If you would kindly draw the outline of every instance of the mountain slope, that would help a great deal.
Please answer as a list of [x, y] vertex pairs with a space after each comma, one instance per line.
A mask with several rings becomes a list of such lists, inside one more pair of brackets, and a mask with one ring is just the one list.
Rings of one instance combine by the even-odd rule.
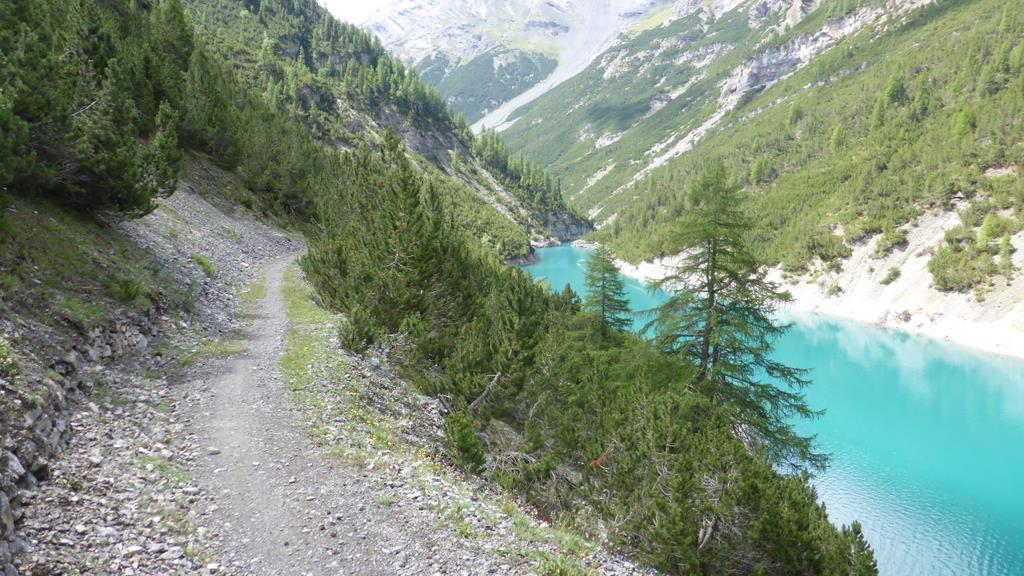
[[599, 2], [515, 0], [511, 2], [488, 0], [461, 0], [454, 2], [431, 0], [391, 0], [365, 22], [368, 29], [379, 36], [384, 44], [418, 69], [425, 79], [437, 87], [457, 112], [462, 113], [478, 132], [483, 127], [498, 127], [504, 123], [509, 113], [574, 75], [584, 68], [640, 16], [661, 4], [664, 0], [603, 0]]
[[[596, 237], [633, 263], [676, 254], [674, 229], [687, 204], [686, 189], [691, 176], [707, 161], [725, 161], [735, 185], [747, 189], [747, 206], [758, 224], [748, 235], [767, 264], [779, 264], [806, 308], [834, 312], [1006, 350], [1024, 326], [1017, 275], [1024, 242], [1021, 95], [1024, 91], [1024, 47], [1019, 37], [1023, 18], [1002, 1], [803, 3], [804, 14], [783, 3], [739, 3], [716, 19], [706, 12], [686, 16], [639, 35], [610, 51], [590, 70], [537, 102], [506, 134], [514, 147], [543, 162], [563, 182], [568, 197], [602, 226]], [[982, 317], [1001, 325], [1000, 338], [985, 333]], [[793, 26], [780, 35], [765, 29]]]
[[[754, 13], [781, 24], [792, 17], [790, 11], [758, 11], [769, 3], [743, 3], [713, 21], [700, 13], [681, 18], [610, 51], [590, 70], [539, 101], [506, 133], [513, 147], [545, 163], [562, 181], [573, 202], [606, 226], [600, 234], [630, 260], [672, 253], [671, 226], [684, 206], [683, 183], [696, 166], [710, 158], [724, 159], [739, 185], [749, 187], [752, 207], [762, 218], [763, 228], [754, 233], [766, 258], [800, 269], [813, 257], [829, 260], [848, 254], [851, 245], [876, 233], [886, 233], [884, 250], [901, 243], [899, 229], [928, 206], [949, 205], [957, 199], [990, 198], [1001, 211], [1012, 207], [1016, 177], [996, 182], [976, 176], [990, 168], [1000, 169], [1019, 163], [1016, 137], [1021, 48], [1013, 36], [1017, 18], [999, 2], [900, 2], [868, 2], [859, 8], [826, 2], [803, 17], [795, 27], [778, 37], [754, 27]], [[966, 284], [941, 275], [938, 286], [962, 290], [978, 283], [982, 274]], [[977, 228], [991, 211], [986, 203], [971, 214], [968, 228]], [[989, 232], [1013, 232], [1000, 222], [992, 222]]]
[[[526, 166], [512, 166], [492, 154], [483, 162], [473, 136], [461, 120], [453, 117], [439, 95], [383, 49], [377, 38], [334, 20], [327, 11], [314, 4], [289, 6], [272, 2], [257, 4], [228, 0], [193, 2], [196, 18], [222, 56], [232, 64], [269, 105], [304, 123], [323, 142], [348, 150], [362, 145], [381, 146], [388, 131], [394, 131], [419, 158], [420, 168], [434, 174], [455, 176], [445, 180], [445, 199], [477, 237], [484, 238], [505, 258], [526, 257], [531, 251], [531, 244], [550, 243], [555, 235], [570, 240], [585, 230], [585, 223], [568, 213], [553, 183], [543, 178], [525, 178]], [[568, 222], [570, 226], [549, 226], [553, 221]]]

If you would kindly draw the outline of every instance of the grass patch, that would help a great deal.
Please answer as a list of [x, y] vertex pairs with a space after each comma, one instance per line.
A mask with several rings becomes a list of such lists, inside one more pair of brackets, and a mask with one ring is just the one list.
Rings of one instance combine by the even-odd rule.
[[207, 277], [211, 279], [216, 276], [216, 271], [213, 265], [208, 258], [201, 254], [196, 253], [191, 256], [192, 261], [196, 264]]
[[901, 273], [899, 268], [892, 266], [887, 272], [884, 278], [879, 282], [883, 285], [887, 285], [890, 284], [900, 277]]
[[18, 365], [17, 358], [9, 342], [4, 338], [0, 336], [0, 378], [8, 380], [12, 380], [18, 376], [20, 370]]
[[222, 339], [211, 339], [205, 340], [196, 348], [183, 354], [177, 361], [178, 368], [186, 368], [191, 366], [202, 360], [211, 360], [228, 358], [234, 356], [247, 352], [249, 350], [246, 340], [239, 338], [226, 338]]
[[174, 298], [185, 291], [173, 276], [165, 273], [148, 252], [100, 220], [68, 209], [41, 198], [14, 197], [4, 213], [5, 224], [11, 231], [0, 243], [0, 300], [23, 315], [49, 325], [63, 318], [85, 329], [101, 326], [124, 315], [129, 310], [146, 309], [154, 303], [161, 304], [164, 310], [171, 312], [184, 309], [188, 298]]
[[253, 280], [239, 293], [238, 297], [242, 305], [243, 314], [247, 316], [254, 315], [259, 304], [268, 295], [268, 290], [266, 285], [260, 276]]
[[443, 507], [438, 510], [439, 522], [442, 526], [450, 527], [460, 537], [464, 539], [478, 538], [479, 534], [467, 520], [466, 517], [472, 506], [464, 502], [456, 502], [450, 507]]
[[174, 486], [186, 484], [192, 480], [192, 476], [187, 469], [160, 457], [147, 454], [139, 455], [139, 463], [146, 469], [155, 471], [169, 482], [161, 486], [162, 491], [166, 491]]
[[63, 302], [63, 307], [64, 315], [75, 324], [87, 329], [97, 327], [106, 321], [107, 317], [104, 310], [97, 305], [92, 303], [86, 303], [73, 296], [67, 296]]
[[583, 566], [573, 559], [544, 552], [538, 551], [536, 554], [538, 558], [537, 572], [539, 576], [595, 576], [596, 572]]
[[145, 286], [137, 279], [130, 276], [111, 275], [104, 281], [104, 285], [111, 296], [119, 302], [130, 305], [140, 310], [145, 310], [149, 308], [151, 303], [145, 292]]

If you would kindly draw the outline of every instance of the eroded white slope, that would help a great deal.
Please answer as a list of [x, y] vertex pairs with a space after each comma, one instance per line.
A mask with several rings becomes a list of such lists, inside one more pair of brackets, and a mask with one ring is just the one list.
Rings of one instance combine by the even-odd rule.
[[489, 113], [473, 127], [478, 132], [483, 126], [503, 128], [512, 113], [583, 70], [639, 18], [650, 10], [666, 4], [669, 0], [385, 0], [362, 25], [380, 37], [385, 46], [413, 65], [441, 53], [454, 67], [498, 46], [544, 53], [559, 60], [556, 69], [543, 81]]
[[566, 2], [571, 23], [570, 31], [554, 38], [558, 54], [558, 65], [546, 79], [487, 114], [472, 127], [476, 133], [486, 127], [493, 127], [500, 131], [510, 125], [509, 119], [515, 111], [583, 71], [600, 55], [605, 52], [630, 25], [645, 11], [651, 8], [652, 2], [630, 0], [592, 0], [588, 2]]

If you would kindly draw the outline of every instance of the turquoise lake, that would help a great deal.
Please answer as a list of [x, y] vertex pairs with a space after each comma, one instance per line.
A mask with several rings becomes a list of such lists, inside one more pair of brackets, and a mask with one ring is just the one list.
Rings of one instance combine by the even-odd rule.
[[[986, 354], [934, 340], [814, 315], [786, 314], [794, 328], [777, 343], [776, 359], [811, 371], [807, 399], [813, 408], [827, 410], [820, 420], [795, 423], [802, 432], [817, 435], [820, 449], [832, 455], [831, 466], [813, 480], [835, 523], [846, 524], [859, 519], [876, 554], [881, 574], [894, 576], [937, 575], [1024, 576], [1024, 362]], [[567, 246], [538, 250], [538, 262], [523, 269], [559, 290], [568, 282], [580, 294], [584, 293], [583, 266], [589, 250]], [[651, 308], [665, 298], [630, 278], [624, 278], [634, 311]]]

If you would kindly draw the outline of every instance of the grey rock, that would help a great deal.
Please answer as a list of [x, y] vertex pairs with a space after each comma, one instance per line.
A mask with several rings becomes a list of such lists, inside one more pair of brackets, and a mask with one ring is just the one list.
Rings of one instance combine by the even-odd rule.
[[14, 533], [14, 512], [5, 493], [0, 495], [0, 537], [6, 540], [10, 540]]

